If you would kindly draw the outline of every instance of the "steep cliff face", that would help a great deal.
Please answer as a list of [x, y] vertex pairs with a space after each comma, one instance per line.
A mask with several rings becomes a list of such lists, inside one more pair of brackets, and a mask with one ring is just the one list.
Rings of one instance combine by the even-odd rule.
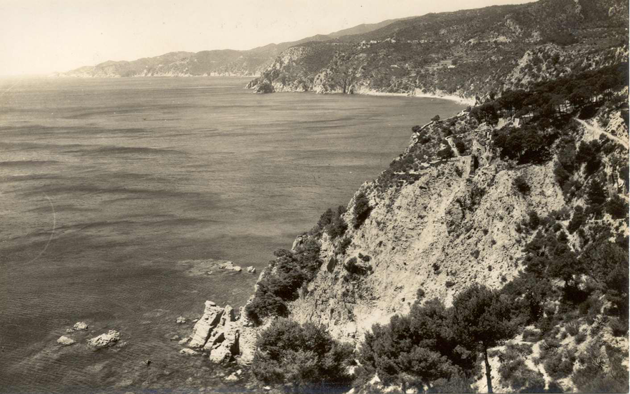
[[[487, 137], [493, 129], [484, 124], [466, 131], [471, 141], [471, 154], [443, 161], [431, 162], [424, 170], [410, 172], [414, 178], [388, 188], [381, 187], [382, 179], [363, 185], [361, 191], [369, 197], [372, 210], [369, 217], [359, 229], [350, 229], [345, 235], [352, 241], [344, 253], [335, 253], [335, 244], [325, 233], [322, 239], [322, 255], [324, 263], [315, 280], [309, 284], [298, 301], [291, 305], [291, 317], [300, 322], [313, 321], [327, 326], [336, 338], [345, 341], [359, 341], [363, 333], [375, 323], [387, 323], [393, 314], [406, 314], [421, 288], [427, 299], [437, 297], [449, 304], [455, 294], [474, 283], [483, 283], [494, 288], [499, 288], [514, 277], [522, 267], [519, 261], [523, 247], [533, 236], [518, 230], [531, 211], [544, 216], [565, 206], [562, 191], [554, 179], [552, 162], [539, 166], [532, 165], [510, 166], [489, 152]], [[531, 187], [529, 195], [525, 197], [515, 190], [514, 179], [523, 176]], [[370, 268], [363, 274], [348, 272], [348, 262], [353, 259]], [[440, 134], [440, 124], [432, 124], [423, 134]], [[350, 223], [354, 201], [345, 217]], [[464, 125], [467, 115], [461, 115], [456, 121]], [[420, 143], [414, 137], [411, 146]]]
[[[626, 253], [628, 234], [628, 124], [627, 72], [621, 83], [627, 86], [601, 100], [588, 101], [568, 112], [550, 113], [530, 106], [535, 116], [514, 116], [506, 97], [465, 111], [452, 118], [414, 127], [409, 147], [375, 181], [364, 183], [344, 210], [324, 214], [317, 226], [296, 239], [291, 252], [279, 253], [277, 262], [266, 269], [261, 278], [276, 276], [277, 282], [267, 280], [263, 286], [285, 286], [290, 279], [279, 272], [280, 261], [289, 253], [299, 254], [310, 243], [319, 245], [319, 263], [313, 276], [301, 284], [295, 296], [285, 297], [287, 317], [299, 323], [313, 323], [324, 327], [335, 339], [361, 347], [366, 333], [376, 324], [387, 325], [393, 315], [407, 315], [415, 304], [436, 298], [449, 307], [456, 295], [478, 283], [498, 291], [532, 273], [532, 258], [544, 256], [546, 247], [571, 254], [568, 269], [579, 290], [591, 297], [569, 307], [566, 294], [542, 302], [543, 318], [532, 325], [521, 324], [520, 331], [504, 345], [492, 348], [489, 357], [495, 391], [515, 391], [532, 384], [542, 390], [558, 387], [579, 392], [600, 386], [581, 377], [583, 371], [593, 374], [590, 357], [600, 359], [598, 368], [623, 383], [628, 343], [621, 316], [614, 315], [614, 297], [627, 291], [627, 283], [621, 283], [618, 294], [601, 284], [605, 281], [624, 281], [622, 271], [603, 279], [578, 264], [602, 264], [598, 242]], [[545, 278], [551, 292], [562, 295], [570, 281], [553, 275]], [[243, 329], [252, 340], [276, 319], [272, 316]], [[549, 83], [559, 100], [574, 81], [587, 81], [581, 77]], [[488, 391], [486, 377], [477, 374], [473, 387], [481, 392]], [[486, 122], [479, 108], [494, 108], [498, 117]], [[241, 363], [251, 362], [254, 352], [243, 344]], [[387, 389], [374, 379], [376, 390]]]
[[[314, 91], [320, 93], [368, 93], [381, 92], [420, 95], [455, 96], [471, 100], [494, 91], [527, 87], [530, 83], [561, 77], [572, 72], [594, 69], [623, 61], [627, 56], [627, 3], [620, 0], [582, 0], [577, 2], [568, 0], [545, 0], [519, 6], [505, 6], [430, 15], [396, 22], [378, 30], [318, 44], [320, 55], [316, 57], [304, 56], [293, 58], [289, 65], [278, 60], [251, 83], [250, 87], [263, 92], [271, 91], [260, 87], [272, 85], [276, 91]], [[309, 44], [302, 44], [290, 49], [294, 54], [299, 52], [298, 48], [308, 48]]]

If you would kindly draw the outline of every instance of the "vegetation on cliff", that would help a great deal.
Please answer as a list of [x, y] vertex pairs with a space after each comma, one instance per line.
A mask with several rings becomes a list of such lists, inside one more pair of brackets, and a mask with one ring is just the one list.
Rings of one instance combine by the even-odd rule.
[[514, 6], [504, 6], [429, 15], [401, 20], [368, 33], [343, 37], [337, 40], [297, 45], [288, 50], [297, 55], [289, 58], [283, 54], [256, 80], [249, 84], [251, 88], [266, 83], [271, 84], [275, 91], [311, 90], [322, 93], [367, 93], [375, 91], [397, 93], [427, 93], [472, 99], [507, 90], [528, 89], [532, 83], [560, 78], [575, 72], [594, 70], [623, 61], [627, 56], [628, 41], [627, 30], [628, 4], [620, 0], [542, 0], [538, 2]]

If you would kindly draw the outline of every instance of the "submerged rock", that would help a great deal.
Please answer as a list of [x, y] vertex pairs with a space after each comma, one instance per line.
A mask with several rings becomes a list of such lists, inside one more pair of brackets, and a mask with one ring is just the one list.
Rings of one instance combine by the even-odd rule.
[[114, 346], [120, 339], [120, 332], [113, 330], [107, 332], [89, 340], [87, 345], [97, 350], [102, 348]]
[[186, 319], [183, 317], [181, 316], [177, 318], [176, 321], [177, 324], [184, 324], [186, 323]]
[[84, 322], [78, 322], [73, 326], [73, 330], [76, 331], [81, 331], [88, 330], [88, 325]]
[[219, 268], [222, 269], [227, 270], [231, 270], [237, 272], [241, 272], [242, 270], [241, 266], [235, 265], [230, 261], [227, 262], [219, 264]]
[[57, 341], [57, 343], [64, 346], [68, 346], [74, 344], [75, 342], [74, 340], [66, 336], [61, 336]]

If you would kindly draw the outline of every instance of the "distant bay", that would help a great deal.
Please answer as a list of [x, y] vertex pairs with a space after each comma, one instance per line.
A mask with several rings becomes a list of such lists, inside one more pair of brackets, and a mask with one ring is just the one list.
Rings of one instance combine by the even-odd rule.
[[[257, 96], [244, 88], [247, 78], [160, 78], [64, 79], [0, 80], [0, 198], [0, 386], [3, 391], [50, 391], [111, 385], [128, 375], [131, 388], [141, 380], [167, 385], [185, 382], [192, 370], [186, 363], [202, 366], [205, 360], [182, 360], [169, 337], [189, 331], [191, 327], [174, 324], [180, 314], [190, 319], [201, 312], [206, 298], [221, 304], [242, 305], [251, 293], [256, 276], [242, 272], [189, 275], [197, 260], [229, 260], [243, 267], [253, 265], [260, 271], [279, 247], [289, 248], [295, 236], [313, 226], [325, 208], [345, 204], [362, 183], [375, 177], [407, 146], [413, 125], [427, 123], [436, 113], [445, 118], [464, 108], [459, 104], [437, 99], [287, 93]], [[114, 353], [59, 349], [55, 340], [80, 319], [89, 323], [92, 335], [117, 328], [129, 345]], [[140, 366], [143, 359], [159, 360], [165, 373], [152, 375]]]

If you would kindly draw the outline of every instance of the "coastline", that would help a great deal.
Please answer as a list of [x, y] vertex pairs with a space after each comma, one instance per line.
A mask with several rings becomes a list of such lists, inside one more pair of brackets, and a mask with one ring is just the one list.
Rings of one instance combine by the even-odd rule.
[[463, 105], [475, 105], [475, 99], [469, 99], [453, 95], [443, 95], [428, 93], [425, 92], [420, 89], [415, 89], [414, 91], [406, 93], [396, 93], [380, 92], [375, 90], [367, 89], [360, 89], [353, 94], [367, 95], [374, 96], [383, 96], [404, 97], [427, 98], [439, 99], [451, 101], [456, 102]]

